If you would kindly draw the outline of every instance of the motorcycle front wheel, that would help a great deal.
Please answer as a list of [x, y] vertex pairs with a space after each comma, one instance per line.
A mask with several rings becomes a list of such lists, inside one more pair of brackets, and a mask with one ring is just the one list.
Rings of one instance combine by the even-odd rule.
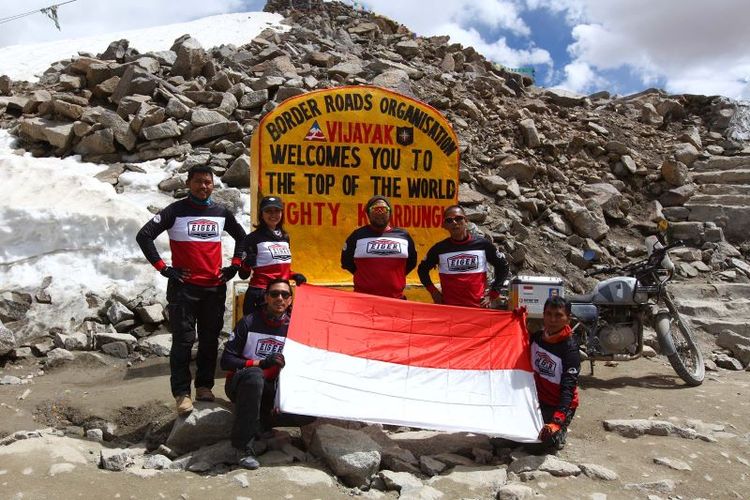
[[674, 303], [668, 294], [665, 298], [665, 302], [670, 313], [669, 324], [669, 334], [675, 349], [675, 353], [668, 356], [668, 360], [673, 368], [682, 379], [690, 386], [697, 386], [702, 384], [705, 374], [705, 368], [702, 354], [695, 342], [693, 333], [691, 329], [688, 325], [681, 317]]

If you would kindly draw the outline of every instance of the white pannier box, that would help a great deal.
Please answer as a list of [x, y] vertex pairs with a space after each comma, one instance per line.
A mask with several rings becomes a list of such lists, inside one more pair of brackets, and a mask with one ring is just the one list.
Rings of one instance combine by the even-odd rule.
[[557, 295], [564, 296], [563, 279], [558, 277], [538, 276], [527, 276], [519, 275], [510, 281], [509, 300], [508, 306], [511, 310], [520, 307], [526, 307], [528, 318], [542, 318], [544, 304], [548, 298]]

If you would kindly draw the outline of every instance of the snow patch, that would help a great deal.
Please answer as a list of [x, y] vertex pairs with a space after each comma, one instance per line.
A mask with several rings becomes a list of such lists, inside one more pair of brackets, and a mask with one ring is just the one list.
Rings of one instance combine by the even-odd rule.
[[15, 45], [0, 48], [0, 73], [8, 75], [11, 79], [34, 81], [54, 62], [74, 57], [81, 51], [95, 54], [103, 52], [112, 41], [126, 39], [130, 41], [130, 46], [142, 53], [164, 50], [169, 50], [174, 40], [185, 34], [189, 34], [195, 38], [207, 49], [224, 44], [232, 44], [240, 46], [248, 43], [265, 29], [270, 28], [280, 31], [286, 31], [290, 27], [280, 24], [282, 16], [278, 14], [259, 12], [246, 12], [211, 16], [184, 23], [180, 23], [137, 30], [131, 30], [80, 38], [35, 44]]

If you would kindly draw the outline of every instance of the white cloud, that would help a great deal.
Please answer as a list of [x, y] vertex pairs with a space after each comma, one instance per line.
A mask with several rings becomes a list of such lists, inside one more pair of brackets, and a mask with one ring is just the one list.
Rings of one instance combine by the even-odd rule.
[[371, 10], [403, 23], [418, 34], [427, 36], [441, 34], [436, 28], [451, 23], [467, 28], [471, 26], [484, 26], [489, 28], [506, 30], [519, 35], [525, 36], [530, 34], [530, 30], [520, 15], [520, 7], [514, 0], [437, 0], [430, 1], [408, 0], [364, 0], [359, 2]]
[[504, 37], [492, 42], [484, 40], [476, 29], [471, 28], [466, 29], [454, 24], [446, 24], [436, 27], [437, 33], [450, 35], [451, 42], [460, 43], [465, 46], [471, 46], [490, 60], [495, 61], [509, 67], [516, 67], [531, 64], [552, 64], [551, 56], [546, 50], [534, 47], [527, 49], [516, 49], [509, 47]]
[[[0, 25], [0, 46], [75, 38], [131, 29], [183, 22], [211, 15], [241, 10], [244, 3], [240, 0], [182, 0], [178, 2], [155, 0], [130, 0], [122, 1], [100, 0], [77, 0], [76, 2], [59, 7], [58, 16], [62, 31], [57, 30], [52, 21], [42, 14], [38, 13]], [[3, 0], [0, 4], [0, 19], [48, 6], [60, 0]]]
[[[508, 45], [505, 36], [490, 41], [482, 37], [480, 29], [511, 34], [522, 37], [531, 36], [531, 30], [521, 17], [522, 5], [516, 1], [504, 0], [435, 0], [431, 2], [395, 0], [366, 0], [361, 3], [371, 10], [400, 22], [422, 36], [449, 35], [452, 41], [473, 47], [487, 58], [510, 67], [529, 64], [552, 64], [552, 59], [548, 51], [534, 46], [531, 42], [525, 48], [513, 48]], [[429, 15], [424, 11], [429, 8]]]
[[526, 0], [530, 3], [555, 11], [569, 2], [576, 13], [567, 19], [578, 19], [571, 32], [575, 41], [567, 48], [573, 60], [571, 64], [581, 69], [586, 65], [595, 72], [627, 67], [638, 76], [645, 86], [662, 79], [667, 91], [674, 93], [720, 94], [740, 98], [750, 76], [750, 53], [746, 50], [750, 43], [750, 32], [747, 28], [747, 21], [750, 16], [750, 5], [744, 0], [717, 0], [707, 3], [703, 0], [664, 0], [657, 2], [646, 0], [611, 0], [604, 2], [597, 0]]
[[609, 86], [609, 82], [600, 76], [587, 64], [583, 62], [578, 61], [566, 65], [564, 69], [565, 80], [556, 86], [562, 88], [578, 93], [590, 93], [594, 91], [605, 89]]

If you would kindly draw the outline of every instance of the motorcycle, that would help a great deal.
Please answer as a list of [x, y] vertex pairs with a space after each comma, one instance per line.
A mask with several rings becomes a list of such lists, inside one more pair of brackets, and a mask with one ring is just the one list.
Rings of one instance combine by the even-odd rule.
[[651, 325], [656, 332], [661, 351], [666, 355], [672, 367], [688, 386], [698, 386], [703, 382], [705, 371], [702, 354], [696, 344], [690, 327], [681, 317], [667, 286], [674, 273], [674, 265], [669, 257], [669, 249], [684, 245], [680, 240], [666, 245], [656, 236], [649, 236], [646, 240], [648, 258], [620, 266], [610, 266], [586, 272], [587, 277], [618, 272], [618, 276], [600, 281], [589, 294], [567, 296], [571, 304], [572, 327], [582, 352], [590, 362], [592, 375], [595, 361], [627, 361], [639, 358], [643, 351], [643, 325]]

